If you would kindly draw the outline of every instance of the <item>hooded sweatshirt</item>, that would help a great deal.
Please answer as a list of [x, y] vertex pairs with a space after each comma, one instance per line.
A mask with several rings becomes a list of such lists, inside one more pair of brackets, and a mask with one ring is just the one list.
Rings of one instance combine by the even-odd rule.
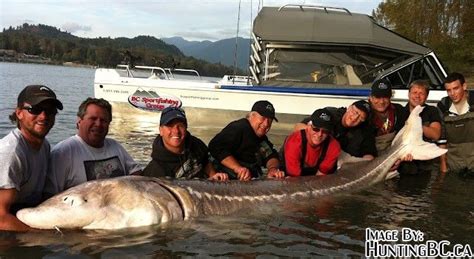
[[155, 139], [152, 148], [152, 155], [151, 153], [152, 160], [146, 167], [143, 173], [145, 176], [160, 177], [168, 176], [168, 177], [184, 179], [201, 178], [207, 178], [204, 169], [209, 161], [208, 158], [208, 150], [204, 142], [187, 132], [185, 139], [185, 146], [183, 154], [175, 154], [166, 149], [163, 143], [162, 137], [159, 134]]

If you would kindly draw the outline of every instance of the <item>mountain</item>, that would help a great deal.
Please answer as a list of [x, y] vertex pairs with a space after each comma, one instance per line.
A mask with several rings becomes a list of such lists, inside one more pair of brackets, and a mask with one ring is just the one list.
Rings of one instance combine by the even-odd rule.
[[[234, 57], [236, 42], [235, 38], [226, 39], [213, 42], [211, 41], [188, 41], [180, 37], [172, 37], [170, 38], [161, 38], [165, 43], [175, 45], [183, 53], [187, 56], [191, 56], [213, 63], [220, 63], [229, 66], [234, 66]], [[237, 63], [237, 67], [246, 72], [249, 62], [249, 51], [250, 39], [238, 37], [237, 46], [238, 46]]]
[[125, 63], [137, 65], [148, 65], [174, 68], [176, 67], [197, 69], [201, 75], [221, 77], [226, 74], [232, 74], [234, 68], [220, 64], [212, 64], [203, 58], [187, 57], [174, 45], [168, 44], [161, 40], [151, 36], [139, 36], [132, 38], [119, 37], [114, 39], [109, 37], [89, 38], [81, 38], [51, 26], [41, 24], [37, 25], [31, 25], [26, 23], [20, 26], [5, 28], [0, 33], [0, 49], [4, 51], [0, 52], [0, 58], [7, 58], [14, 61], [21, 61], [25, 57], [33, 57], [48, 63], [57, 64], [70, 63], [103, 67], [114, 67], [118, 64]]

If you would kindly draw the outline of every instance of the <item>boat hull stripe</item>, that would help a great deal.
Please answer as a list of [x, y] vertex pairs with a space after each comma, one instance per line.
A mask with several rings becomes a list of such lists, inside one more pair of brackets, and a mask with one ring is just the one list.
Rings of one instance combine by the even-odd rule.
[[329, 88], [305, 88], [283, 87], [261, 86], [241, 86], [223, 85], [219, 88], [229, 90], [257, 91], [258, 92], [267, 92], [288, 93], [311, 94], [333, 95], [356, 96], [368, 96], [370, 93], [370, 89], [351, 89]]

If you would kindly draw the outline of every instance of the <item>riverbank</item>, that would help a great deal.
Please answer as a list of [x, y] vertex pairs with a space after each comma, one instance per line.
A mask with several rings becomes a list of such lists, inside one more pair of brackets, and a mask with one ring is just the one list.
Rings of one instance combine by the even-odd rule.
[[61, 65], [71, 67], [95, 68], [97, 68], [97, 66], [85, 64], [74, 62], [61, 62], [50, 59], [52, 58], [47, 58], [37, 55], [31, 55], [24, 53], [19, 53], [14, 50], [6, 49], [0, 49], [0, 62], [22, 63], [27, 64], [36, 64], [57, 65]]

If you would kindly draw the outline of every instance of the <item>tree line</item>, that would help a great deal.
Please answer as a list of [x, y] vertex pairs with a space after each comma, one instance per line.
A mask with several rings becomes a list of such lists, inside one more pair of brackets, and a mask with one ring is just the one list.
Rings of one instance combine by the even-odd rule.
[[71, 62], [101, 67], [114, 67], [118, 64], [124, 63], [132, 57], [135, 65], [146, 65], [166, 67], [172, 68], [176, 67], [197, 69], [203, 76], [215, 76], [220, 77], [224, 75], [233, 73], [233, 68], [219, 64], [214, 64], [198, 59], [191, 57], [186, 57], [176, 46], [167, 44], [162, 41], [151, 36], [139, 36], [131, 39], [122, 37], [113, 39], [109, 37], [103, 38], [81, 38], [51, 26], [41, 24], [35, 25], [25, 24], [15, 27], [4, 28], [0, 35], [0, 49], [13, 50], [19, 53], [23, 53], [51, 59], [52, 63], [61, 64], [65, 62]]
[[457, 71], [469, 76], [474, 76], [474, 1], [470, 0], [419, 0], [415, 1], [411, 0], [383, 0], [373, 12], [372, 15], [379, 24], [388, 28], [416, 42], [424, 45], [435, 51], [449, 71]]
[[[172, 67], [193, 68], [208, 76], [220, 76], [233, 73], [233, 68], [218, 64], [212, 64], [205, 61], [186, 56], [177, 48], [151, 36], [139, 36], [132, 39], [126, 38], [80, 38], [51, 26], [43, 25], [30, 25], [26, 23], [15, 28], [11, 27], [0, 32], [0, 49], [10, 49], [23, 53], [49, 58], [55, 63], [73, 62], [103, 67], [114, 67], [128, 57], [134, 57], [135, 65], [153, 65], [165, 67]], [[373, 18], [380, 24], [411, 40], [429, 47], [435, 51], [449, 71], [458, 71], [468, 76], [474, 76], [474, 0], [417, 0], [383, 0], [372, 13]], [[241, 70], [237, 74], [244, 74]]]

